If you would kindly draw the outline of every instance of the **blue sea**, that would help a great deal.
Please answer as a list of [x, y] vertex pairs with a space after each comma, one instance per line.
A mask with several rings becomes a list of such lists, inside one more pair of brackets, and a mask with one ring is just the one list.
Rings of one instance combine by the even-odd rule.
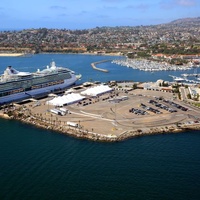
[[[200, 131], [194, 131], [175, 134], [158, 135], [133, 138], [122, 142], [112, 143], [106, 143], [96, 142], [74, 138], [51, 131], [38, 128], [12, 120], [8, 120], [0, 119], [0, 199], [5, 200], [52, 200], [56, 199], [71, 200], [94, 200], [153, 200], [157, 199], [162, 200], [200, 200]], [[158, 79], [171, 80], [170, 75], [179, 75], [185, 72], [158, 72], [150, 73], [119, 66], [110, 62], [100, 64], [99, 67], [108, 69], [110, 73], [105, 73], [93, 70], [90, 64], [97, 61], [118, 58], [109, 56], [97, 56], [73, 54], [38, 54], [31, 57], [0, 57], [0, 73], [2, 73], [6, 66], [11, 65], [19, 71], [34, 71], [45, 68], [53, 59], [59, 66], [65, 66], [73, 70], [77, 73], [82, 74], [82, 78], [79, 83], [92, 80], [105, 82], [112, 80], [155, 81]]]

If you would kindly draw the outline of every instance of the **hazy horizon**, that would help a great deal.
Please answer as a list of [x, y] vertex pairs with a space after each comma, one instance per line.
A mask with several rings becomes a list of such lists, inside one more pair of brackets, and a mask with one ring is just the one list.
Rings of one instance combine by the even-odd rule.
[[[143, 24], [139, 25], [135, 25], [131, 26], [127, 25], [115, 26], [98, 26], [87, 28], [72, 29], [68, 28], [55, 28], [51, 27], [51, 28], [46, 27], [42, 27], [28, 28], [0, 28], [0, 31], [18, 31], [30, 29], [40, 29], [44, 28], [49, 29], [55, 29], [62, 30], [60, 29], [73, 30], [71, 31], [76, 30], [84, 30], [91, 29], [99, 27], [99, 28], [106, 27], [112, 27], [110, 28], [114, 27], [112, 28], [117, 27], [130, 27], [145, 26], [152, 26], [156, 25], [154, 26], [161, 24], [166, 24], [171, 22], [175, 20], [183, 19], [187, 19], [185, 18], [178, 18], [180, 19], [175, 19], [168, 22], [156, 24], [142, 25]], [[193, 18], [197, 18], [199, 17], [195, 17]]]
[[154, 25], [171, 22], [171, 21], [182, 18], [193, 18], [199, 16], [200, 4], [199, 0], [142, 0], [139, 2], [135, 0], [124, 0], [123, 2], [120, 0], [96, 0], [95, 3], [91, 0], [80, 1], [80, 0], [69, 1], [63, 0], [45, 0], [41, 1], [37, 0], [33, 2], [28, 2], [24, 0], [19, 1], [9, 0], [2, 0], [0, 7], [1, 26], [0, 27], [1, 30], [17, 30], [33, 28], [45, 28], [68, 29], [74, 30], [79, 29], [87, 29], [106, 26], [110, 27], [121, 26], [139, 26]]

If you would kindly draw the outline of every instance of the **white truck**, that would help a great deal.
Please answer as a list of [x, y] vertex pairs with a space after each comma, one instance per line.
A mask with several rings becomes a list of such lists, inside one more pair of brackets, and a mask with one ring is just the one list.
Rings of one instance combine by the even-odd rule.
[[64, 108], [60, 108], [61, 111], [66, 114], [70, 114], [71, 113], [68, 109]]
[[51, 112], [55, 114], [60, 115], [62, 116], [66, 114], [62, 111], [54, 108], [55, 109], [50, 109], [50, 113]]
[[77, 123], [68, 121], [67, 124], [69, 126], [76, 128], [81, 128], [81, 126]]

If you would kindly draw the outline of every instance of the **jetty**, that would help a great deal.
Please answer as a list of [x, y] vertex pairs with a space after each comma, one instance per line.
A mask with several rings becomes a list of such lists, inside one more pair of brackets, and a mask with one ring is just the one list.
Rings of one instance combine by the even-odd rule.
[[96, 65], [102, 63], [108, 62], [112, 60], [104, 60], [100, 61], [91, 63], [91, 65], [93, 69], [107, 73], [109, 72], [107, 69], [97, 68]]

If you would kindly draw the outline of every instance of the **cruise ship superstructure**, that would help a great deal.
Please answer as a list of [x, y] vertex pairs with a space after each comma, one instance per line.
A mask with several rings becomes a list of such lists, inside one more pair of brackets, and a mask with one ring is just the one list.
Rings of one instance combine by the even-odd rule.
[[75, 75], [75, 72], [67, 68], [61, 67], [56, 67], [55, 62], [51, 62], [50, 66], [45, 69], [40, 71], [39, 68], [36, 73], [24, 72], [20, 72], [16, 70], [9, 65], [4, 72], [4, 74], [0, 76], [0, 105], [29, 98], [39, 97], [40, 96], [58, 91], [68, 87], [76, 82], [80, 77], [80, 76]]

